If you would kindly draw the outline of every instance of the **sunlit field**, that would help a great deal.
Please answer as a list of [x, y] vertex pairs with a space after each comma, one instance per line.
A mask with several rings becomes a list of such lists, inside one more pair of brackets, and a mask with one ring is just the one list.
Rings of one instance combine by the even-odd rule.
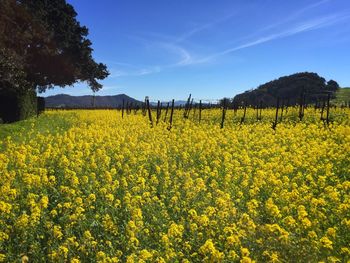
[[199, 109], [190, 111], [188, 120], [183, 118], [183, 111], [175, 110], [171, 130], [169, 126], [170, 110], [166, 118], [163, 110], [157, 126], [153, 111], [153, 128], [141, 111], [121, 114], [118, 110], [97, 110], [47, 111], [38, 117], [14, 124], [0, 126], [0, 261], [7, 262], [112, 262], [348, 262], [350, 258], [350, 109], [331, 109], [329, 125], [320, 120], [320, 110], [306, 108], [303, 120], [299, 121], [297, 107], [285, 110], [275, 129], [271, 129], [276, 109], [262, 110], [261, 120], [257, 120], [257, 111], [249, 108], [242, 124], [243, 109], [227, 111], [223, 129], [220, 128], [222, 110], [218, 109], [204, 109], [199, 123]]

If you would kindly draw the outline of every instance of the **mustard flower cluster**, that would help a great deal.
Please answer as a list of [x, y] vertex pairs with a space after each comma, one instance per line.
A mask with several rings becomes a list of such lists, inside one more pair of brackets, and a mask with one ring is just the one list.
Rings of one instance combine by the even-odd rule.
[[[248, 110], [246, 123], [239, 125], [235, 122], [243, 112], [228, 112], [223, 130], [216, 121], [220, 119], [221, 110], [203, 110], [201, 123], [197, 122], [198, 111], [184, 121], [180, 110], [175, 111], [172, 129], [168, 130], [168, 124], [161, 121], [152, 128], [147, 118], [140, 113], [125, 115], [123, 120], [119, 111], [112, 110], [48, 111], [32, 123], [30, 130], [24, 130], [4, 139], [0, 144], [0, 262], [188, 262], [346, 262], [350, 260], [350, 110], [338, 110], [333, 115], [334, 121], [327, 127], [319, 118], [319, 112], [307, 108], [304, 123], [292, 119], [297, 109], [291, 108], [284, 122], [279, 123], [275, 130], [271, 129], [271, 119], [274, 115], [274, 109], [264, 110], [263, 120], [253, 121], [256, 112], [252, 109]], [[50, 130], [40, 129], [37, 123], [43, 118], [49, 120], [58, 116], [71, 125], [64, 130], [52, 121]]]

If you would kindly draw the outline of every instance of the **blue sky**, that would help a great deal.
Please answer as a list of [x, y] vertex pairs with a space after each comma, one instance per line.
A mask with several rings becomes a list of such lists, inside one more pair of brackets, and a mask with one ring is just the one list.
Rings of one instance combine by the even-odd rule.
[[[95, 61], [107, 64], [111, 75], [101, 82], [105, 87], [95, 95], [113, 95], [123, 93], [141, 100], [147, 95], [153, 100], [185, 99], [190, 92], [197, 99], [219, 99], [223, 97], [232, 97], [236, 94], [282, 76], [305, 71], [315, 72], [329, 80], [334, 79], [342, 86], [350, 86], [350, 0], [303, 0], [291, 1], [269, 0], [221, 0], [217, 1], [207, 0], [88, 0], [68, 0], [74, 7], [78, 14], [78, 20], [89, 28], [89, 38], [93, 44]], [[74, 95], [88, 95], [92, 93], [85, 83], [78, 83], [74, 87], [58, 88], [47, 91], [44, 96], [63, 93]]]

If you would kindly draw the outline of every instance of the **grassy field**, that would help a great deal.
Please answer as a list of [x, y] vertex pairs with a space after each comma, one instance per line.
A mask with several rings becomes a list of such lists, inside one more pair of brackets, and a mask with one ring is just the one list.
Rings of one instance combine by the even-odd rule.
[[341, 88], [337, 91], [336, 96], [336, 98], [332, 100], [332, 103], [341, 106], [342, 104], [343, 106], [345, 102], [347, 105], [350, 101], [350, 88]]
[[176, 110], [170, 132], [163, 112], [159, 124], [151, 128], [148, 118], [139, 113], [126, 114], [122, 120], [120, 110], [102, 110], [48, 111], [36, 118], [10, 125], [0, 125], [0, 261], [7, 262], [76, 262], [307, 262], [346, 262], [350, 260], [350, 109], [332, 109], [329, 126], [320, 120], [320, 112], [310, 108], [305, 110], [304, 121], [298, 121], [298, 108], [289, 108], [274, 131], [271, 127], [275, 113], [275, 109], [263, 110], [262, 120], [256, 121], [256, 110], [248, 109], [244, 123], [240, 125], [242, 109], [235, 114], [232, 110], [227, 112], [224, 128], [220, 130], [221, 110], [203, 110], [201, 123], [198, 119], [198, 110], [190, 112], [188, 121], [183, 119], [183, 112]]

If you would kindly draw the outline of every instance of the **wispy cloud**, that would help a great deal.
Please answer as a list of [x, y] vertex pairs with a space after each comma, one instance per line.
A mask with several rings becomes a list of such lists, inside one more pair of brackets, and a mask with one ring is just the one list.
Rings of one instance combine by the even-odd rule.
[[286, 30], [260, 37], [256, 39], [252, 40], [240, 45], [232, 47], [222, 51], [213, 54], [203, 58], [201, 61], [206, 62], [221, 56], [243, 49], [254, 46], [271, 41], [278, 39], [287, 37], [301, 33], [322, 28], [330, 26], [340, 22], [349, 18], [350, 18], [350, 14], [348, 13], [346, 14], [337, 14], [326, 16], [311, 20], [300, 23]]
[[163, 67], [157, 66], [142, 67], [138, 67], [135, 65], [132, 66], [136, 69], [129, 70], [131, 69], [127, 70], [111, 69], [109, 78], [113, 79], [114, 78], [118, 78], [128, 76], [142, 76], [157, 73], [161, 71]]
[[236, 12], [235, 12], [228, 15], [214, 21], [200, 25], [186, 32], [179, 37], [176, 38], [174, 42], [177, 43], [183, 42], [192, 36], [198, 33], [211, 28], [232, 18], [233, 17], [238, 13]]
[[[181, 67], [199, 64], [208, 63], [218, 58], [240, 50], [248, 48], [279, 39], [310, 31], [327, 27], [339, 23], [344, 20], [350, 18], [350, 13], [338, 13], [306, 20], [300, 22], [300, 17], [307, 12], [331, 1], [329, 0], [321, 0], [298, 10], [283, 20], [265, 27], [252, 34], [240, 39], [246, 39], [247, 41], [209, 55], [196, 56], [185, 47], [185, 40], [187, 40], [196, 34], [209, 29], [232, 18], [236, 14], [234, 13], [211, 22], [195, 27], [191, 30], [186, 32], [180, 36], [171, 38], [167, 36], [152, 33], [153, 39], [142, 38], [138, 36], [133, 38], [143, 43], [148, 48], [153, 48], [156, 50], [164, 50], [168, 53], [176, 57], [175, 62], [161, 65], [145, 66], [135, 65], [122, 62], [114, 62], [111, 64], [122, 67], [111, 71], [111, 78], [117, 78], [125, 76], [141, 76], [158, 73], [171, 68]], [[284, 25], [282, 30], [275, 30], [281, 25]]]
[[288, 22], [292, 21], [296, 19], [305, 13], [327, 3], [331, 1], [332, 0], [322, 0], [317, 2], [316, 2], [302, 8], [291, 14], [281, 21], [271, 24], [261, 29], [260, 32], [269, 30], [275, 28]]

